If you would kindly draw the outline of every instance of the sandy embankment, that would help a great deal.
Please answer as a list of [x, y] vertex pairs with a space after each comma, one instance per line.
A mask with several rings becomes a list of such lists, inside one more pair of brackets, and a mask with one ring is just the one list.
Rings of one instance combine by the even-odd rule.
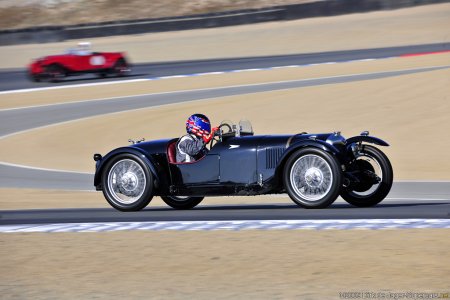
[[[304, 53], [356, 49], [374, 48], [446, 42], [450, 42], [450, 4], [446, 3], [395, 10], [321, 18], [315, 18], [284, 22], [273, 22], [249, 25], [186, 31], [158, 33], [90, 39], [97, 51], [126, 51], [132, 62], [136, 63], [202, 59], [215, 58], [256, 56]], [[0, 57], [9, 58], [0, 60], [0, 68], [23, 68], [33, 59], [45, 55], [58, 54], [75, 45], [79, 41], [74, 40], [66, 42], [31, 45], [0, 46]]]
[[5, 272], [0, 273], [2, 299], [212, 299], [340, 299], [339, 292], [449, 292], [448, 279], [450, 273], [448, 251], [450, 244], [447, 230], [425, 230], [337, 231], [282, 231], [194, 232], [136, 232], [25, 234], [1, 234], [0, 239], [0, 255]]

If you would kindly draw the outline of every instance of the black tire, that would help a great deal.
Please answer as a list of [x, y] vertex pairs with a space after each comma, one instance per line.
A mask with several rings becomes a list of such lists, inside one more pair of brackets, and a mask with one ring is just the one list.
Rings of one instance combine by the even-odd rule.
[[190, 209], [198, 205], [204, 198], [205, 197], [193, 197], [195, 196], [189, 197], [168, 196], [161, 196], [162, 199], [166, 204], [175, 209], [184, 210]]
[[[369, 157], [377, 162], [382, 173], [381, 180], [377, 187], [371, 183], [363, 182], [356, 186], [342, 189], [341, 196], [344, 200], [353, 205], [359, 207], [371, 207], [381, 202], [389, 193], [393, 182], [393, 170], [390, 162], [386, 155], [382, 151], [375, 147], [370, 145], [363, 145], [360, 153], [363, 154], [362, 158]], [[374, 167], [369, 163], [364, 161], [364, 163], [352, 164], [355, 165], [362, 170], [367, 170], [373, 172], [375, 171]], [[374, 190], [365, 194], [363, 193], [370, 190], [374, 186]]]
[[117, 60], [112, 69], [112, 73], [119, 77], [120, 77], [124, 76], [130, 72], [130, 67], [126, 60], [122, 58], [121, 58]]
[[148, 205], [153, 196], [153, 176], [146, 163], [140, 158], [132, 154], [121, 154], [108, 161], [102, 173], [102, 188], [104, 196], [110, 205], [116, 209], [122, 211], [139, 211]]
[[57, 82], [66, 77], [66, 70], [61, 66], [57, 64], [52, 64], [46, 67], [46, 73], [48, 76], [51, 82]]
[[290, 156], [286, 163], [284, 170], [283, 179], [286, 191], [290, 197], [295, 203], [304, 208], [325, 208], [332, 204], [338, 197], [341, 185], [342, 176], [340, 167], [336, 158], [330, 154], [317, 148], [305, 148], [297, 151]]

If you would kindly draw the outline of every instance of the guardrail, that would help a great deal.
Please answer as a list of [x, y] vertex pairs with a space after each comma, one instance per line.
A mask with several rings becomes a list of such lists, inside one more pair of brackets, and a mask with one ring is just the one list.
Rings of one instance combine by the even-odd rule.
[[65, 26], [55, 26], [37, 27], [14, 30], [6, 30], [0, 31], [0, 46], [18, 44], [58, 42], [71, 39], [82, 39], [86, 38], [158, 32], [217, 27], [273, 21], [291, 20], [304, 18], [330, 16], [353, 13], [359, 13], [380, 10], [388, 10], [421, 5], [450, 2], [450, 0], [328, 0], [292, 5], [278, 6], [261, 9], [243, 10], [209, 14], [203, 14], [170, 18], [148, 19], [96, 23]]

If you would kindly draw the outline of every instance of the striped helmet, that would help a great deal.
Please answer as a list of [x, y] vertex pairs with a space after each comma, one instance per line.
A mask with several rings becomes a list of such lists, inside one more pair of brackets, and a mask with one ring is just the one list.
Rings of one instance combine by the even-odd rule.
[[204, 135], [209, 135], [211, 131], [211, 127], [209, 119], [205, 115], [201, 114], [193, 114], [187, 119], [186, 124], [186, 129], [187, 133], [196, 135], [200, 137]]

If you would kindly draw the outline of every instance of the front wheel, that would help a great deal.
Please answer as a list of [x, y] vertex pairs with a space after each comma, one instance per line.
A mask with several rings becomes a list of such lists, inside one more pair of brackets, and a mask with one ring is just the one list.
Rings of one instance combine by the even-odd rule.
[[162, 199], [166, 204], [175, 209], [185, 210], [190, 209], [198, 205], [204, 198], [204, 197], [183, 196], [161, 196]]
[[369, 145], [363, 145], [356, 159], [351, 163], [346, 170], [359, 180], [355, 183], [351, 183], [349, 187], [342, 189], [341, 196], [344, 200], [353, 205], [359, 207], [370, 207], [375, 205], [382, 201], [388, 194], [392, 186], [393, 180], [393, 171], [389, 160], [383, 152], [377, 148]]
[[153, 177], [147, 165], [138, 157], [132, 154], [122, 154], [115, 157], [108, 162], [102, 174], [102, 180], [103, 194], [110, 205], [120, 211], [139, 211], [148, 205], [152, 198], [153, 188]]
[[341, 183], [341, 172], [337, 159], [327, 152], [314, 148], [307, 148], [296, 151], [288, 160], [284, 171], [284, 183], [288, 194], [293, 201], [300, 206], [306, 208], [325, 208], [332, 204], [338, 196]]
[[126, 75], [130, 72], [130, 68], [129, 64], [124, 60], [126, 59], [120, 58], [122, 59], [117, 60], [112, 69], [112, 73], [119, 77], [125, 76]]

